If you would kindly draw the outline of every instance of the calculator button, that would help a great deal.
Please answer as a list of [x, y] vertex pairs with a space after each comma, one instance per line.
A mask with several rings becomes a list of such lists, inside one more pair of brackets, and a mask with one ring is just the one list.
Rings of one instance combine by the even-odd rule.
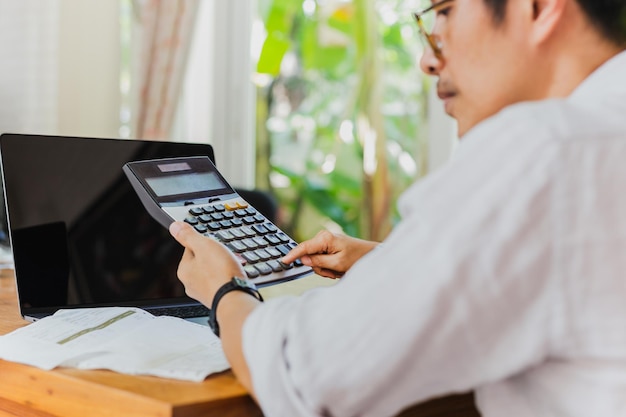
[[198, 231], [200, 233], [204, 233], [208, 230], [206, 226], [202, 224], [196, 224], [194, 227], [194, 229]]
[[281, 266], [285, 270], [293, 268], [293, 263], [287, 264], [286, 264], [281, 261], [277, 261]]
[[225, 211], [225, 208], [223, 204], [217, 204], [213, 206], [215, 209], [215, 211], [221, 212]]
[[253, 239], [247, 238], [240, 241], [250, 249], [254, 249], [258, 248], [258, 245]]
[[246, 252], [241, 255], [247, 262], [253, 263], [258, 261], [261, 259], [253, 252]]
[[196, 216], [203, 214], [203, 209], [200, 207], [194, 207], [189, 210], [189, 213]]
[[279, 272], [283, 270], [281, 263], [275, 260], [271, 260], [273, 261], [268, 261], [267, 264], [274, 272]]
[[209, 222], [207, 225], [208, 229], [214, 231], [220, 230], [221, 228], [220, 224], [216, 222]]
[[274, 224], [270, 223], [265, 223], [264, 225], [267, 230], [273, 233], [273, 232], [277, 232], [278, 229], [277, 228]]
[[189, 224], [191, 225], [195, 225], [198, 224], [198, 220], [196, 218], [192, 217], [186, 217], [184, 221]]
[[242, 266], [245, 266], [249, 263], [238, 253], [234, 253], [235, 256]]
[[257, 269], [252, 266], [246, 266], [245, 265], [244, 270], [249, 278], [255, 278], [259, 276], [259, 273]]
[[255, 237], [253, 238], [254, 242], [259, 246], [257, 247], [264, 247], [268, 246], [268, 242], [264, 239], [261, 237]]
[[252, 207], [248, 207], [246, 210], [247, 214], [249, 215], [253, 215], [257, 214], [257, 211]]
[[243, 222], [242, 221], [241, 219], [237, 218], [232, 218], [234, 219], [230, 220], [234, 227], [235, 226], [241, 226]]
[[223, 220], [219, 222], [219, 223], [222, 228], [228, 228], [232, 227], [232, 222], [229, 220]]
[[264, 216], [260, 214], [257, 214], [253, 216], [257, 223], [258, 222], [263, 222], [265, 221], [265, 217]]
[[260, 225], [256, 224], [258, 225], [253, 225], [252, 228], [256, 233], [261, 234], [265, 234], [270, 233], [264, 225]]
[[268, 264], [262, 263], [258, 263], [260, 264], [255, 264], [254, 267], [263, 275], [267, 275], [272, 273], [272, 268], [267, 265]]
[[276, 249], [277, 248], [270, 248], [272, 247], [265, 249], [270, 255], [273, 258], [277, 258], [282, 256], [281, 252]]
[[261, 260], [266, 261], [270, 259], [271, 257], [271, 256], [267, 251], [263, 249], [259, 249], [254, 252]]
[[256, 234], [254, 230], [247, 226], [245, 226], [240, 229], [245, 235], [249, 237], [256, 236]]
[[236, 238], [230, 232], [226, 230], [227, 231], [222, 230], [224, 231], [221, 231], [216, 234], [222, 241], [227, 242], [232, 240]]
[[198, 218], [201, 222], [206, 223], [211, 222], [212, 220], [210, 216], [206, 214], [204, 214], [198, 217]]
[[283, 256], [288, 255], [286, 254], [290, 252], [290, 247], [289, 247], [286, 245], [279, 245], [281, 246], [277, 246], [276, 248]]
[[244, 217], [248, 215], [248, 213], [243, 209], [239, 209], [235, 211], [234, 210], [234, 214], [238, 217]]
[[215, 208], [212, 206], [204, 206], [202, 209], [204, 213], [209, 214], [215, 212]]
[[236, 201], [231, 201], [225, 204], [225, 208], [228, 210], [233, 211], [247, 208], [248, 204], [244, 201], [240, 200]]
[[275, 236], [282, 242], [286, 243], [290, 242], [291, 239], [284, 233], [280, 232], [282, 233], [277, 233]]
[[217, 213], [213, 213], [210, 215], [212, 219], [218, 221], [223, 219], [224, 218], [222, 214], [223, 213], [215, 212]]
[[281, 243], [281, 241], [274, 235], [269, 234], [264, 236], [264, 238], [272, 245], [277, 245]]
[[247, 216], [242, 219], [244, 223], [248, 225], [256, 223], [256, 220], [251, 216]]
[[231, 251], [239, 253], [246, 251], [248, 249], [244, 244], [239, 241], [232, 241], [227, 244], [227, 246]]
[[233, 234], [233, 235], [235, 238], [240, 239], [245, 238], [245, 234], [239, 229], [233, 229], [229, 231]]

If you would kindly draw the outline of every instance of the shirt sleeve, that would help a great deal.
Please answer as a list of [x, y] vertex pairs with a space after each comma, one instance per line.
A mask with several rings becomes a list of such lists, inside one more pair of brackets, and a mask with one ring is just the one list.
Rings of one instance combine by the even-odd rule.
[[[550, 176], [552, 152], [537, 141], [520, 149], [502, 137], [499, 142], [471, 146], [450, 166], [408, 191], [402, 201], [404, 219], [381, 246], [364, 257], [335, 286], [317, 289], [298, 297], [271, 300], [255, 310], [245, 323], [243, 334], [244, 350], [259, 403], [267, 416], [369, 416], [394, 415], [409, 405], [440, 395], [464, 391], [514, 374], [524, 368], [543, 359], [550, 349], [555, 281], [550, 279], [553, 252], [550, 221]], [[509, 152], [517, 152], [516, 158], [510, 158]], [[513, 196], [510, 187], [517, 187]]]

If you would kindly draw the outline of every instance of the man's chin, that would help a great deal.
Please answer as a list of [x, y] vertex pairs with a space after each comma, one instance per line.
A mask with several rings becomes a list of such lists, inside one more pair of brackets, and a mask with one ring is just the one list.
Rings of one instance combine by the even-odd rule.
[[[463, 121], [456, 118], [455, 119], [457, 122], [457, 135], [460, 140], [474, 125], [468, 123]], [[453, 118], [455, 117], [451, 115]]]
[[453, 108], [453, 102], [454, 96], [450, 96], [442, 99], [445, 113], [454, 118], [455, 118]]

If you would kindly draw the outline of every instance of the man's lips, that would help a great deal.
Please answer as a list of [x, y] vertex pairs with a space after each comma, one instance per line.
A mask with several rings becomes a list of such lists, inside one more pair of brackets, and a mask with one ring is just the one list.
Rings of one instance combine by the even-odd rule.
[[452, 116], [453, 110], [453, 98], [456, 97], [458, 92], [454, 84], [447, 78], [441, 78], [441, 74], [436, 85], [437, 96], [441, 99], [446, 113]]
[[437, 93], [437, 94], [440, 99], [445, 101], [445, 100], [455, 96], [456, 94], [455, 92], [446, 90], [439, 90], [438, 88]]
[[455, 96], [457, 93], [455, 86], [447, 79], [439, 78], [436, 85], [437, 95], [441, 100], [445, 100]]

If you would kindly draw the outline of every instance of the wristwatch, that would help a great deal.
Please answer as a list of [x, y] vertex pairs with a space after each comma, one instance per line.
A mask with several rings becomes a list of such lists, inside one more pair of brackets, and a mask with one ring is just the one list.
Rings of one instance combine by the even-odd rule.
[[217, 321], [216, 311], [219, 302], [224, 295], [232, 291], [242, 291], [254, 296], [260, 301], [264, 301], [263, 298], [255, 285], [250, 281], [237, 277], [233, 277], [230, 281], [220, 287], [214, 296], [209, 314], [209, 320], [208, 322], [209, 326], [218, 338], [220, 335], [219, 325]]

